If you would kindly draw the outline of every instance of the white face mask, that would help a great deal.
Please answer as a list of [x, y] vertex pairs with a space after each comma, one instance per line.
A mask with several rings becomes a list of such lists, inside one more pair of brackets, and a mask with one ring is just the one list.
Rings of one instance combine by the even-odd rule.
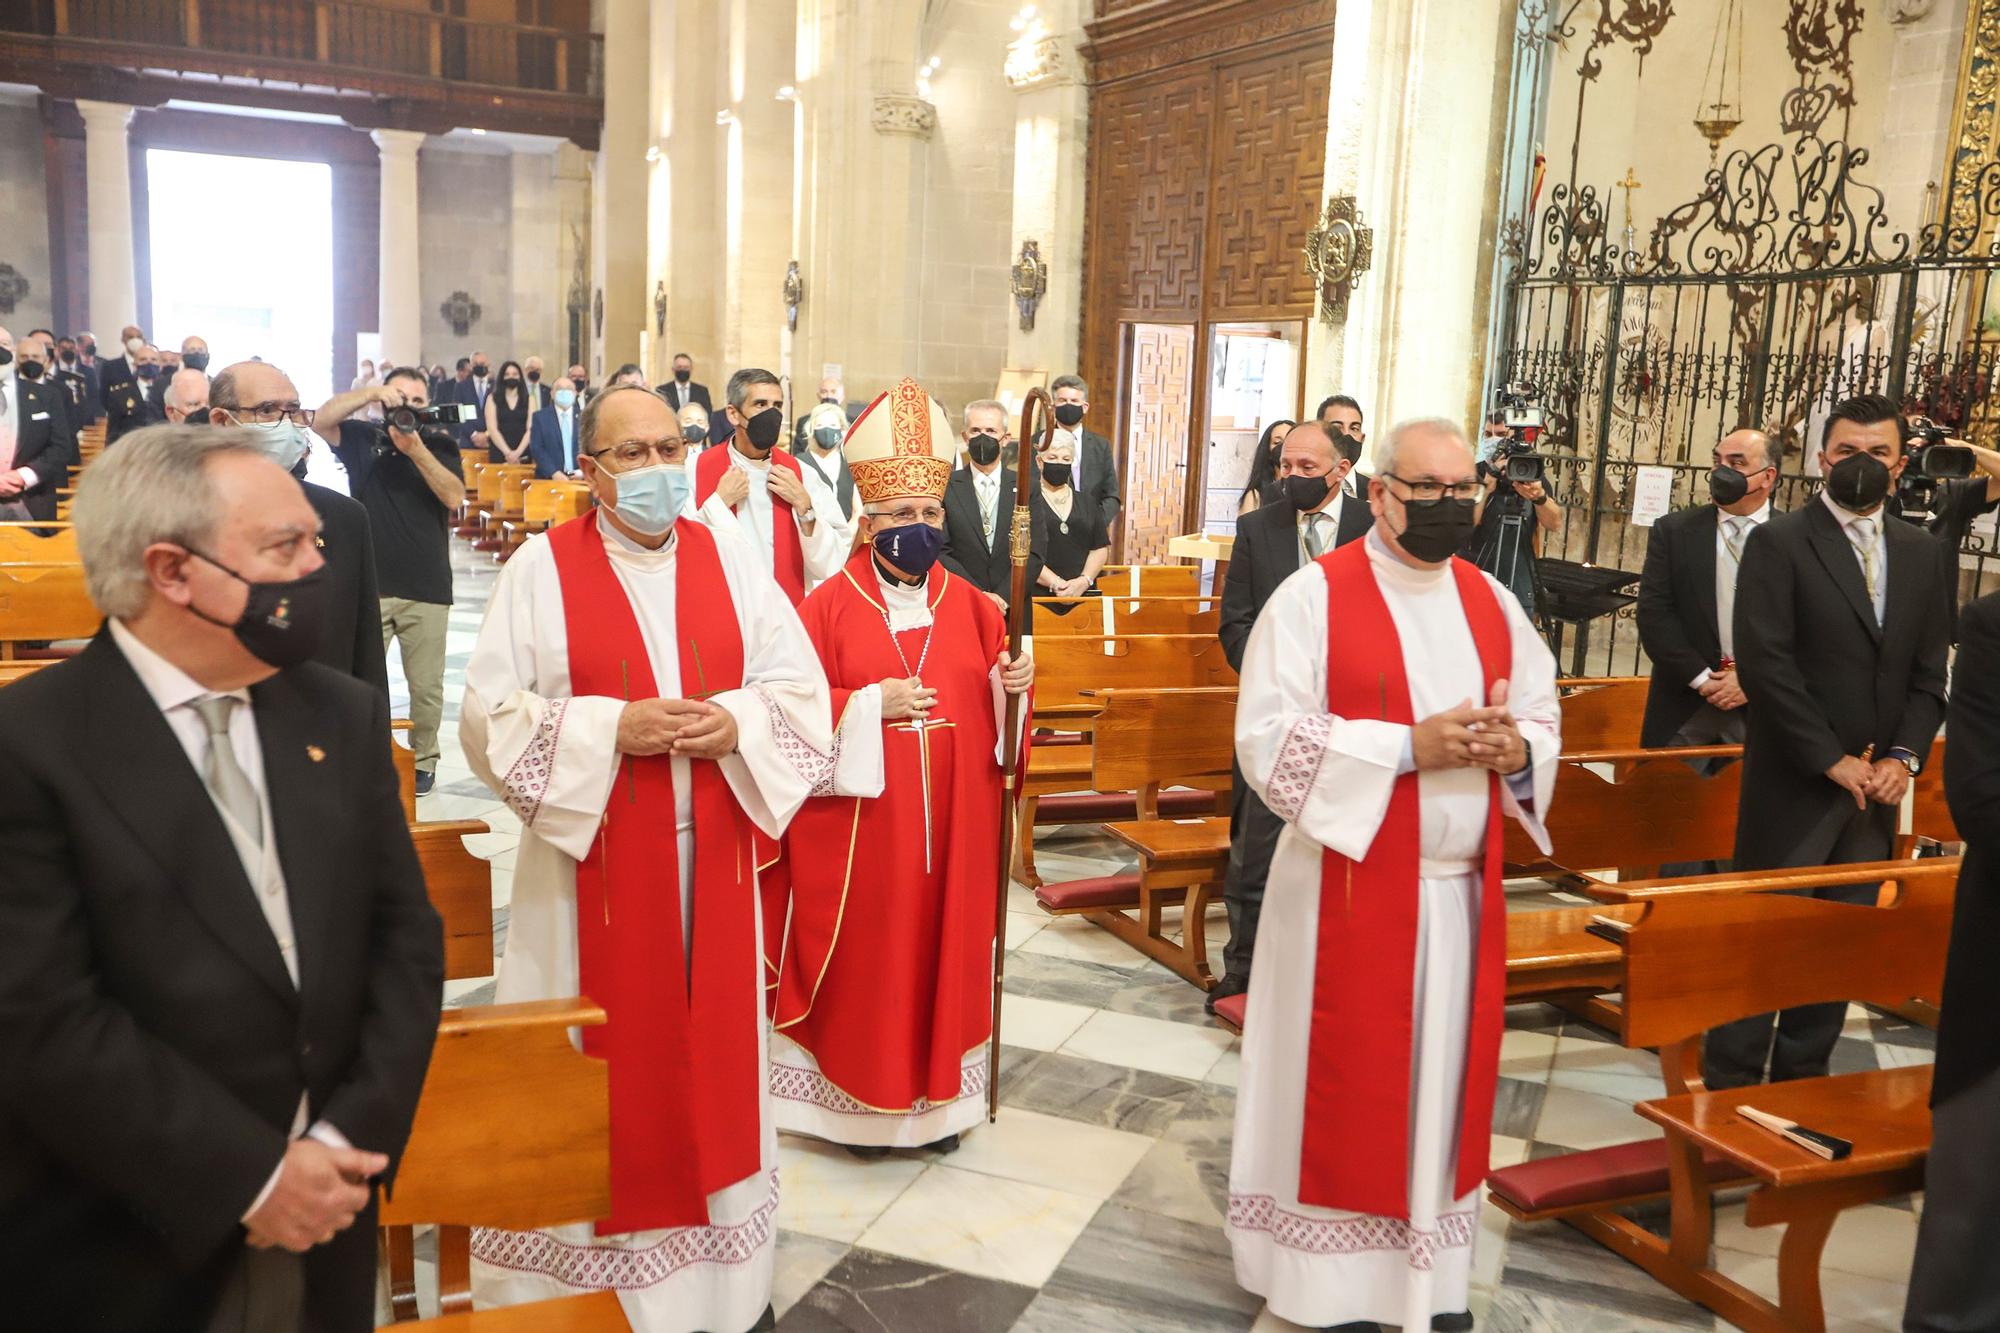
[[145, 344], [143, 339], [135, 337], [125, 340], [124, 347], [129, 356], [136, 357], [144, 350]]
[[288, 419], [265, 423], [240, 423], [244, 428], [259, 435], [259, 446], [269, 459], [289, 473], [306, 457], [310, 444], [304, 430]]

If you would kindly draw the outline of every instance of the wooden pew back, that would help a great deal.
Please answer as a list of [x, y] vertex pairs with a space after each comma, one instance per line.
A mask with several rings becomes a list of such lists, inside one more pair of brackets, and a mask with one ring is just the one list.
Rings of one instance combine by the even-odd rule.
[[1935, 1002], [1940, 995], [1958, 863], [1940, 859], [1933, 864], [1913, 863], [1901, 875], [1898, 895], [1890, 906], [1876, 906], [1768, 893], [1688, 895], [1648, 901], [1645, 916], [1625, 940], [1623, 1040], [1630, 1047], [1669, 1046], [1746, 1015], [1814, 1003], [1850, 1000], [1900, 1008], [1914, 998]]
[[0, 565], [27, 564], [31, 565], [73, 563], [81, 561], [73, 524], [57, 523], [0, 522]]
[[[1668, 862], [1725, 859], [1733, 855], [1742, 764], [1735, 763], [1706, 779], [1678, 759], [1649, 758], [1646, 751], [1627, 753], [1620, 782], [1610, 782], [1582, 764], [1560, 763], [1545, 826], [1554, 849], [1545, 859], [1516, 822], [1506, 821], [1505, 860], [1518, 866], [1552, 864], [1574, 872], [1629, 866], [1653, 866]], [[1565, 750], [1569, 749], [1565, 716]]]
[[1237, 678], [1216, 638], [1209, 634], [1094, 637], [1055, 637], [1035, 642], [1037, 670], [1036, 697], [1038, 704], [1080, 701], [1085, 690], [1118, 689], [1167, 689], [1235, 685]]
[[1606, 678], [1564, 678], [1557, 683], [1562, 690], [1562, 741], [1565, 752], [1634, 749], [1639, 747], [1645, 701], [1650, 682], [1649, 677], [1610, 677]]
[[1161, 596], [1193, 596], [1200, 592], [1200, 567], [1189, 564], [1132, 566], [1126, 565], [1107, 565], [1101, 570], [1097, 585], [1104, 594], [1128, 597]]
[[1219, 628], [1220, 601], [1217, 597], [1155, 596], [1140, 597], [1104, 596], [1072, 599], [1036, 597], [1032, 628], [1035, 636], [1126, 634], [1215, 634]]
[[446, 980], [480, 979], [495, 973], [491, 867], [465, 848], [465, 836], [490, 832], [488, 824], [479, 820], [411, 823], [409, 831], [420, 862], [429, 899], [443, 921]]
[[82, 639], [95, 635], [102, 617], [88, 596], [82, 564], [75, 562], [0, 565], [0, 641]]
[[584, 998], [444, 1010], [410, 1138], [397, 1174], [393, 1199], [383, 1199], [379, 1218], [385, 1227], [429, 1223], [523, 1229], [597, 1220], [610, 1212], [607, 1065], [574, 1049], [567, 1029], [602, 1025], [605, 1012]]
[[1200, 785], [1228, 779], [1231, 769], [1236, 691], [1231, 687], [1174, 690], [1114, 690], [1102, 695], [1104, 704], [1093, 729], [1091, 789], [1102, 792], [1138, 791], [1149, 786]]

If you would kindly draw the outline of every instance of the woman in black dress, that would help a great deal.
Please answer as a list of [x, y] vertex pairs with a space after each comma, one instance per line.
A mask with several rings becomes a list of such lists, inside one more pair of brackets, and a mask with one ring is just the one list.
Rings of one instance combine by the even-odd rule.
[[1045, 596], [1082, 597], [1094, 591], [1094, 582], [1110, 556], [1108, 530], [1093, 499], [1072, 488], [1073, 448], [1065, 436], [1046, 444], [1039, 453], [1040, 484], [1035, 488], [1031, 504], [1044, 535], [1045, 555], [1038, 582]]
[[1281, 419], [1272, 423], [1265, 429], [1255, 451], [1249, 476], [1239, 501], [1238, 517], [1251, 512], [1261, 505], [1264, 491], [1276, 484], [1278, 462], [1284, 439], [1296, 423], [1288, 419]]
[[522, 365], [510, 359], [501, 366], [496, 386], [489, 395], [486, 407], [486, 426], [490, 462], [516, 464], [525, 461], [528, 447], [530, 403]]

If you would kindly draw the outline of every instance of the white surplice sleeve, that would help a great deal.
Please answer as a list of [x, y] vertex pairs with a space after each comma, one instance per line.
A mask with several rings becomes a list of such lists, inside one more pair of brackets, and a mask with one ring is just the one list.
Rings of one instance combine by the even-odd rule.
[[1508, 706], [1532, 757], [1532, 800], [1524, 805], [1518, 795], [1531, 784], [1517, 778], [1500, 783], [1503, 813], [1516, 819], [1546, 856], [1552, 848], [1543, 823], [1549, 809], [1561, 746], [1560, 709], [1556, 662], [1545, 640], [1539, 635], [1516, 600], [1488, 575], [1488, 581], [1508, 620], [1511, 635], [1512, 675], [1509, 684]]
[[736, 751], [718, 762], [742, 808], [762, 832], [773, 838], [780, 836], [804, 800], [829, 779], [839, 756], [831, 738], [829, 690], [820, 660], [793, 606], [778, 585], [760, 566], [752, 549], [732, 531], [716, 528], [714, 537], [742, 630], [744, 655], [743, 688], [716, 693], [710, 700], [730, 712], [739, 733]]
[[809, 497], [813, 498], [815, 519], [812, 534], [806, 535], [797, 514], [792, 515], [792, 521], [800, 525], [805, 584], [809, 590], [834, 574], [847, 562], [855, 529], [837, 521], [830, 521], [828, 515], [840, 515], [837, 500], [814, 492], [810, 475], [806, 483]]
[[1327, 587], [1321, 567], [1311, 562], [1281, 583], [1255, 621], [1243, 658], [1235, 730], [1237, 756], [1246, 779], [1271, 810], [1313, 842], [1356, 860], [1364, 857], [1385, 816], [1411, 728], [1402, 724], [1334, 716], [1326, 707]]
[[570, 697], [567, 680], [544, 679], [546, 665], [538, 663], [537, 648], [547, 624], [561, 624], [563, 612], [546, 538], [525, 545], [503, 569], [468, 665], [459, 729], [462, 747], [472, 771], [494, 791], [528, 828], [573, 859], [583, 859], [595, 839], [618, 766], [617, 727], [625, 702], [602, 696]]

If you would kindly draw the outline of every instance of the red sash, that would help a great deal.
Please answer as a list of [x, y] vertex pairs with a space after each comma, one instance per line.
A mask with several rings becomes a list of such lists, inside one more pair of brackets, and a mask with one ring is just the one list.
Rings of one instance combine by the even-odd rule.
[[[609, 1063], [611, 1215], [597, 1224], [599, 1235], [708, 1224], [707, 1196], [760, 1171], [758, 1026], [761, 1016], [749, 824], [715, 763], [691, 761], [696, 842], [692, 967], [683, 940], [674, 780], [670, 756], [623, 757], [598, 836], [576, 871], [581, 990], [607, 1011], [607, 1024], [584, 1030], [584, 1049]], [[629, 600], [610, 564], [594, 514], [558, 525], [548, 534], [563, 592], [572, 694], [638, 700], [659, 697], [654, 668]], [[743, 672], [742, 634], [712, 534], [696, 522], [676, 522], [675, 588], [682, 693], [688, 698], [741, 687]]]
[[[796, 608], [805, 596], [803, 557], [799, 531], [791, 505], [773, 493], [770, 497], [773, 509], [774, 549], [774, 578]], [[725, 471], [731, 465], [728, 456], [733, 446], [726, 443], [705, 449], [696, 461], [695, 504], [700, 507], [714, 494]], [[772, 466], [786, 468], [804, 484], [800, 463], [783, 449], [774, 449], [768, 458]]]
[[[1414, 771], [1397, 778], [1385, 817], [1365, 859], [1355, 862], [1328, 848], [1323, 855], [1316, 970], [1311, 1014], [1299, 1197], [1306, 1204], [1407, 1219], [1414, 969], [1417, 933], [1420, 831], [1419, 775]], [[1414, 723], [1402, 646], [1363, 543], [1353, 542], [1320, 558], [1329, 588], [1328, 709], [1338, 717]], [[1505, 924], [1500, 882], [1502, 830], [1498, 776], [1491, 783], [1469, 1029], [1454, 1196], [1470, 1193], [1486, 1176], [1504, 998]], [[1511, 634], [1505, 617], [1483, 575], [1471, 563], [1453, 558], [1450, 567], [1480, 661], [1486, 691], [1511, 672]]]

